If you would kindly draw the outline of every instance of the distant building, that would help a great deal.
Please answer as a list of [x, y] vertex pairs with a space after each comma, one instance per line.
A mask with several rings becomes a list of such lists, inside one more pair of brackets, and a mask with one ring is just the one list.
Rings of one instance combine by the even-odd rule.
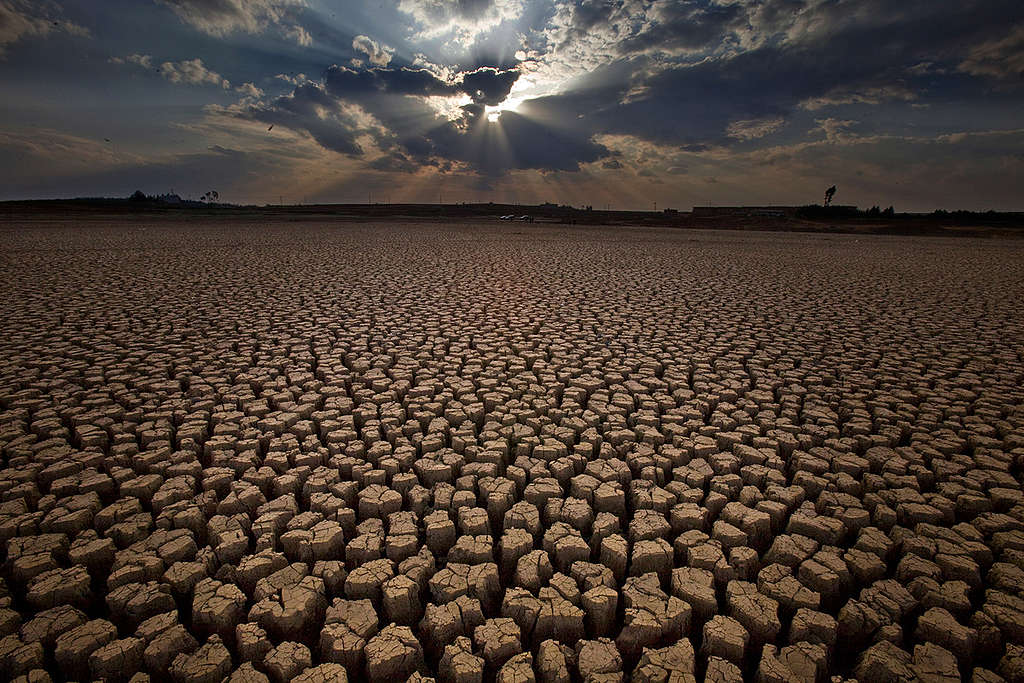
[[[763, 217], [792, 218], [797, 217], [799, 212], [806, 207], [790, 206], [694, 206], [692, 215], [696, 217]], [[857, 206], [841, 205], [831, 205], [826, 209], [822, 209], [832, 215], [857, 214]]]
[[737, 217], [794, 217], [800, 207], [792, 206], [693, 206], [693, 216], [700, 217], [732, 216]]

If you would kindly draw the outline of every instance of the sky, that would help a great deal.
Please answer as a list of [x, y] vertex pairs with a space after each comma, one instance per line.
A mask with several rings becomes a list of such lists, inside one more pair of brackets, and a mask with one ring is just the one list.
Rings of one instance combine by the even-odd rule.
[[835, 203], [921, 212], [935, 209], [1024, 210], [1024, 3], [1019, 0], [114, 0], [0, 0], [0, 199], [127, 196], [135, 190], [197, 198], [211, 189], [231, 203], [416, 202], [542, 202], [635, 210], [717, 205], [809, 204], [823, 201], [824, 188], [837, 185]]

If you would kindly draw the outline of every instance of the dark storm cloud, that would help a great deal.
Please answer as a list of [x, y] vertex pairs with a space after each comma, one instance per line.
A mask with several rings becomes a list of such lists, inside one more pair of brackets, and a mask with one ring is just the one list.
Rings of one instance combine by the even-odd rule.
[[428, 131], [420, 139], [402, 140], [407, 149], [418, 151], [422, 158], [436, 157], [463, 162], [487, 175], [499, 175], [509, 169], [533, 169], [547, 171], [574, 171], [579, 169], [580, 164], [592, 162], [607, 156], [610, 150], [596, 143], [584, 132], [550, 126], [511, 111], [502, 112], [498, 123], [490, 123], [484, 119], [482, 105], [467, 105], [465, 119], [460, 122], [447, 122]]
[[284, 125], [297, 130], [304, 130], [324, 148], [346, 155], [360, 156], [364, 151], [357, 141], [358, 136], [371, 131], [365, 123], [361, 121], [352, 113], [341, 108], [337, 99], [330, 95], [320, 84], [310, 82], [298, 86], [289, 94], [275, 98], [270, 104], [245, 107], [239, 113], [240, 117], [275, 125]]
[[[1018, 34], [1007, 35], [1007, 26], [1024, 17], [1024, 4], [1002, 0], [960, 3], [955, 7], [939, 3], [911, 1], [895, 6], [873, 0], [857, 3], [770, 0], [744, 3], [664, 3], [651, 13], [658, 19], [615, 45], [620, 59], [587, 76], [587, 87], [525, 102], [520, 111], [563, 126], [583, 126], [591, 133], [629, 134], [659, 143], [690, 146], [739, 144], [740, 138], [728, 136], [730, 122], [785, 118], [801, 109], [847, 103], [932, 102], [948, 97], [950, 88], [970, 89], [959, 75], [915, 74], [912, 68], [927, 59], [946, 65], [946, 70], [977, 71], [1000, 79], [1022, 67], [1012, 48], [1021, 41]], [[574, 31], [596, 33], [621, 30], [621, 3], [604, 2], [579, 4], [573, 13]], [[734, 46], [753, 42], [757, 45], [691, 63], [666, 57], [663, 53], [723, 44], [725, 35]], [[974, 96], [984, 85], [974, 84]]]
[[476, 18], [485, 14], [488, 9], [492, 6], [494, 0], [455, 0], [454, 4], [455, 12], [462, 16], [469, 18]]
[[572, 6], [572, 18], [571, 27], [574, 34], [582, 34], [598, 26], [608, 23], [623, 3], [612, 0], [585, 0]]
[[334, 96], [345, 98], [358, 99], [368, 94], [381, 93], [428, 96], [437, 95], [451, 95], [458, 92], [458, 88], [441, 80], [428, 70], [407, 68], [354, 69], [343, 66], [332, 66], [325, 72], [324, 81], [326, 89]]
[[489, 66], [463, 73], [460, 81], [446, 82], [427, 69], [403, 67], [395, 68], [354, 69], [343, 66], [332, 66], [325, 73], [324, 82], [328, 91], [337, 97], [357, 99], [365, 94], [384, 93], [397, 95], [446, 96], [461, 94], [469, 95], [474, 102], [496, 106], [506, 98], [511, 88], [520, 75], [516, 69], [500, 70]]
[[[500, 125], [512, 152], [504, 155], [491, 148], [479, 148], [478, 134], [494, 125], [484, 119], [485, 105], [496, 105], [505, 100], [520, 72], [486, 67], [463, 73], [455, 82], [445, 82], [429, 70], [404, 67], [360, 69], [334, 65], [325, 72], [323, 83], [307, 82], [268, 103], [241, 108], [242, 117], [304, 130], [324, 147], [343, 154], [359, 156], [365, 152], [357, 141], [361, 135], [369, 135], [381, 149], [389, 149], [400, 139], [406, 152], [392, 151], [371, 163], [376, 170], [413, 171], [412, 163], [437, 167], [447, 161], [460, 161], [491, 175], [510, 168], [536, 168], [548, 170], [569, 170], [607, 154], [607, 149], [574, 132], [555, 132], [538, 123], [504, 112]], [[467, 95], [474, 101], [462, 107], [463, 117], [457, 121], [446, 121], [416, 96], [452, 96]], [[353, 103], [382, 123], [376, 126], [345, 108]], [[419, 130], [410, 130], [410, 120], [419, 120]]]
[[463, 74], [461, 90], [472, 98], [474, 102], [489, 105], [497, 105], [506, 99], [512, 87], [519, 76], [519, 72], [513, 69], [502, 71], [492, 67], [485, 67]]
[[641, 53], [654, 48], [671, 52], [698, 50], [709, 46], [718, 47], [725, 43], [731, 32], [747, 26], [747, 10], [742, 3], [725, 5], [693, 3], [669, 3], [658, 6], [653, 13], [653, 24], [651, 28], [626, 39], [620, 44], [624, 54]]
[[390, 172], [409, 173], [413, 173], [420, 169], [421, 165], [411, 159], [401, 152], [393, 152], [384, 155], [370, 162], [369, 166], [376, 170]]
[[[595, 161], [609, 154], [607, 148], [591, 140], [589, 134], [571, 127], [553, 127], [510, 112], [503, 112], [497, 124], [485, 120], [485, 105], [496, 105], [505, 99], [519, 72], [486, 67], [462, 74], [461, 80], [447, 84], [425, 69], [397, 68], [357, 69], [335, 65], [326, 71], [323, 83], [308, 82], [264, 105], [255, 105], [241, 109], [239, 116], [304, 131], [325, 148], [351, 156], [363, 156], [364, 150], [357, 140], [367, 134], [382, 149], [391, 150], [369, 163], [377, 171], [412, 172], [423, 166], [444, 167], [445, 163], [461, 162], [486, 175], [498, 175], [510, 169], [577, 170], [580, 164]], [[453, 122], [438, 118], [435, 111], [413, 96], [449, 96], [466, 94], [475, 101], [462, 107], [463, 117]], [[355, 103], [382, 123], [380, 127], [345, 107]], [[409, 119], [420, 119], [422, 130], [409, 135]]]

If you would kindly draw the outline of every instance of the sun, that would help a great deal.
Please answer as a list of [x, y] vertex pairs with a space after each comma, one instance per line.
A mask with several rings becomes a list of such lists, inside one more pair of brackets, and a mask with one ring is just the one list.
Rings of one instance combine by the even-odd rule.
[[485, 105], [485, 116], [489, 122], [494, 123], [500, 119], [502, 112], [509, 111], [515, 112], [526, 98], [522, 97], [509, 97], [497, 105]]

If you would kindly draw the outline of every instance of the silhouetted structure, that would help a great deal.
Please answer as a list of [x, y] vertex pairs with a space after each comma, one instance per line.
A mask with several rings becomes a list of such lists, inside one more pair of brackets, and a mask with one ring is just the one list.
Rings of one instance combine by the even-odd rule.
[[830, 186], [825, 192], [825, 207], [830, 206], [832, 199], [835, 194], [837, 189], [835, 185]]

